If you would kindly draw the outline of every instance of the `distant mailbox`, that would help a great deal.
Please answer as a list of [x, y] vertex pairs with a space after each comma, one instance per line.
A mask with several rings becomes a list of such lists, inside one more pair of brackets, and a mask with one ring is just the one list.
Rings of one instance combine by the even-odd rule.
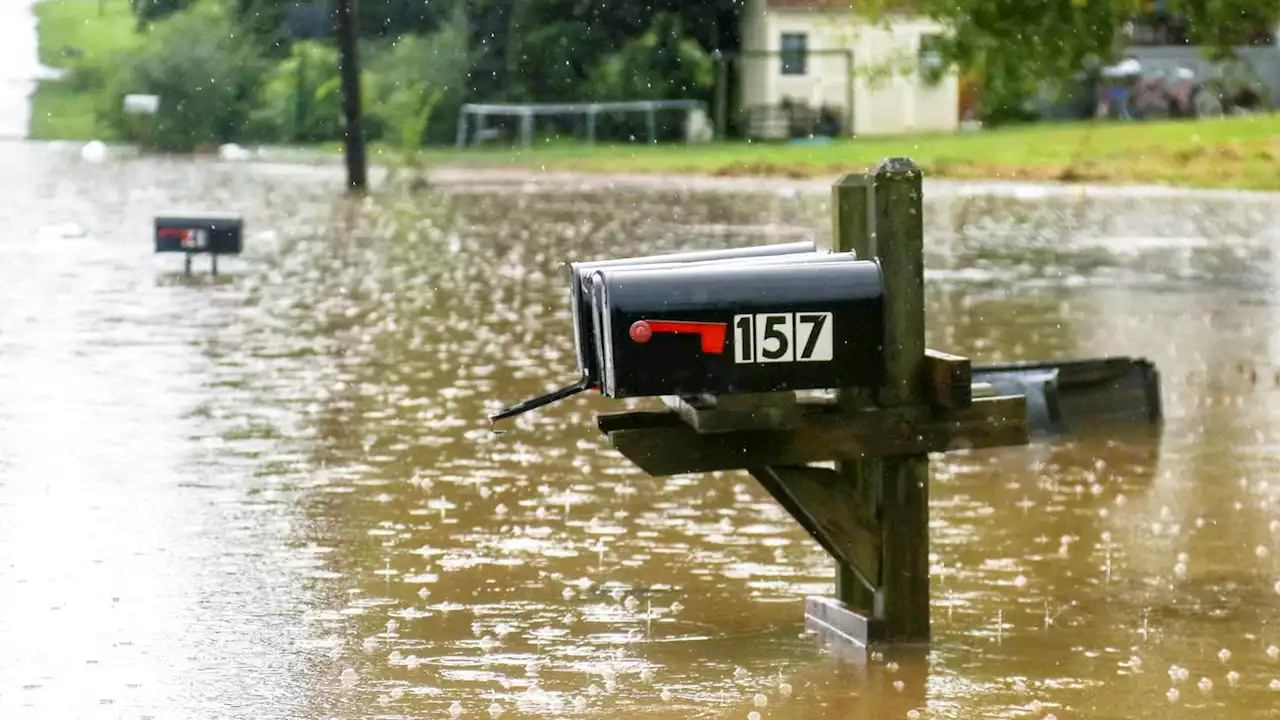
[[167, 252], [219, 254], [240, 254], [242, 247], [242, 233], [243, 223], [240, 216], [227, 214], [195, 214], [179, 215], [175, 214], [155, 217], [155, 253]]
[[143, 115], [148, 116], [156, 114], [159, 108], [160, 98], [156, 95], [130, 94], [124, 97], [124, 112], [128, 115]]
[[570, 302], [574, 328], [574, 338], [579, 371], [589, 386], [594, 387], [599, 383], [599, 373], [596, 363], [597, 351], [590, 325], [590, 290], [586, 284], [592, 272], [600, 269], [646, 266], [674, 265], [755, 259], [775, 259], [782, 256], [795, 255], [810, 258], [817, 256], [813, 242], [797, 242], [706, 251], [699, 251], [571, 263], [570, 268], [571, 297]]
[[841, 262], [760, 264], [714, 263], [678, 268], [651, 269], [643, 267], [596, 270], [592, 274], [592, 318], [602, 394], [614, 398], [673, 395], [763, 393], [792, 390], [878, 386], [883, 381], [883, 279], [878, 262], [847, 259]]

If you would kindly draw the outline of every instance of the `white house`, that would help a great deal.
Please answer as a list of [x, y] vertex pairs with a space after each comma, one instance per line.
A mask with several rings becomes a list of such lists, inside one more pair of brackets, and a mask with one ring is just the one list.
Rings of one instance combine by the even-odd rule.
[[817, 111], [822, 106], [839, 111], [842, 135], [865, 135], [957, 130], [959, 126], [959, 79], [953, 70], [939, 75], [928, 70], [937, 59], [930, 46], [946, 29], [928, 18], [898, 14], [875, 23], [856, 12], [855, 0], [747, 0], [742, 21], [742, 51], [739, 64], [740, 107], [749, 112], [778, 107], [785, 101], [804, 104]]

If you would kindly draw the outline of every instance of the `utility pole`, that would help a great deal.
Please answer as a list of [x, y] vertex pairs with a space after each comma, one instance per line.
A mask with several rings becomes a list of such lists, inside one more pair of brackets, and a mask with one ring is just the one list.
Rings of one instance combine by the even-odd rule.
[[359, 61], [357, 55], [357, 37], [356, 0], [338, 0], [337, 27], [344, 126], [345, 156], [349, 190], [361, 192], [365, 189], [367, 182], [366, 153], [361, 118], [361, 98], [359, 78]]

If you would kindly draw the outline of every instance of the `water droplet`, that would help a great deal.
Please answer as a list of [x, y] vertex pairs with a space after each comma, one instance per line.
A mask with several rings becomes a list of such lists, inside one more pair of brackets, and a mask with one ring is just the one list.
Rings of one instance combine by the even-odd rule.
[[672, 693], [667, 689], [663, 689], [659, 696], [663, 702], [670, 702], [672, 698]]
[[495, 512], [496, 516], [500, 518], [506, 516], [508, 509], [505, 504], [499, 503], [495, 508]]
[[1212, 690], [1213, 684], [1211, 680], [1207, 678], [1201, 678], [1197, 685], [1198, 689], [1203, 693], [1207, 693]]
[[1178, 562], [1174, 567], [1174, 574], [1176, 578], [1181, 579], [1185, 579], [1188, 571], [1186, 563]]
[[640, 676], [640, 680], [645, 683], [651, 683], [654, 678], [654, 673], [650, 668], [646, 668], [641, 671]]
[[575, 591], [570, 587], [566, 587], [562, 593], [563, 598], [567, 601], [572, 599], [575, 595]]
[[872, 662], [879, 662], [883, 661], [884, 657], [882, 652], [877, 650], [878, 651], [873, 651], [870, 658]]
[[917, 709], [912, 709], [907, 712], [906, 717], [910, 720], [917, 720], [921, 717], [921, 713]]
[[497, 718], [505, 711], [502, 705], [494, 701], [488, 708], [488, 712], [492, 718]]
[[1280, 679], [1272, 679], [1269, 684], [1269, 689], [1275, 692], [1280, 692]]
[[625, 609], [630, 612], [635, 612], [638, 607], [638, 600], [633, 596], [628, 596], [625, 601], [624, 604]]
[[1222, 648], [1217, 655], [1218, 658], [1221, 662], [1225, 663], [1229, 661], [1231, 657], [1231, 653], [1228, 649]]
[[1177, 674], [1177, 680], [1184, 681], [1188, 679], [1189, 675], [1189, 669], [1179, 667]]
[[581, 696], [577, 696], [574, 701], [574, 709], [580, 712], [586, 709], [587, 705], [587, 701], [585, 697]]
[[418, 590], [417, 594], [420, 598], [424, 600], [430, 595], [430, 591], [424, 586]]
[[463, 714], [463, 707], [459, 701], [453, 701], [449, 708], [449, 712], [452, 717], [457, 718]]
[[757, 711], [752, 711], [748, 713], [747, 720], [761, 720], [761, 714]]
[[1267, 648], [1266, 651], [1267, 656], [1272, 660], [1275, 660], [1280, 657], [1280, 647], [1273, 645]]
[[683, 609], [683, 605], [677, 601], [672, 603], [669, 610], [673, 613], [679, 613]]
[[1014, 586], [1018, 588], [1024, 588], [1027, 584], [1027, 578], [1020, 574], [1014, 578]]
[[1041, 702], [1038, 700], [1034, 700], [1029, 703], [1029, 708], [1032, 713], [1038, 715], [1042, 712], [1043, 707]]
[[1024, 681], [1020, 678], [1014, 680], [1013, 687], [1015, 691], [1021, 694], [1025, 694], [1027, 691], [1027, 687]]
[[783, 682], [784, 683], [780, 683], [778, 688], [780, 696], [785, 698], [790, 697], [793, 691], [793, 688], [791, 684]]
[[343, 684], [350, 685], [355, 683], [358, 679], [356, 671], [352, 668], [345, 668], [340, 675], [340, 679]]
[[1140, 670], [1142, 665], [1142, 659], [1138, 656], [1130, 656], [1129, 664], [1132, 669], [1136, 671]]
[[386, 624], [386, 628], [388, 633], [394, 633], [400, 624], [394, 619], [390, 619]]
[[905, 683], [901, 680], [896, 680], [893, 684], [894, 690], [900, 693], [904, 691], [905, 687]]
[[377, 642], [376, 638], [372, 637], [366, 637], [362, 643], [362, 648], [367, 652], [371, 652], [376, 648]]
[[762, 693], [758, 693], [754, 695], [752, 700], [754, 705], [762, 708], [767, 706], [768, 702], [767, 696]]
[[1179, 691], [1175, 688], [1170, 688], [1166, 694], [1167, 699], [1171, 702], [1178, 702], [1180, 695]]
[[734, 671], [733, 675], [736, 680], [743, 680], [747, 678], [748, 674], [747, 670], [741, 667], [736, 667]]
[[1226, 680], [1231, 687], [1235, 687], [1238, 683], [1240, 678], [1239, 673], [1233, 670], [1228, 672], [1226, 676]]

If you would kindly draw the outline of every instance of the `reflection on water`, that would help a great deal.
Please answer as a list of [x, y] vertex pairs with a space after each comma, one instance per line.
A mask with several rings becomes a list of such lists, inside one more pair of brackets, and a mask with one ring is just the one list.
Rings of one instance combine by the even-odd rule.
[[[1280, 603], [1275, 424], [1280, 382], [1273, 356], [1277, 224], [1262, 201], [968, 196], [929, 186], [930, 345], [988, 361], [1128, 354], [1152, 357], [1163, 373], [1167, 427], [935, 458], [932, 503], [935, 644], [928, 650], [891, 648], [864, 668], [837, 662], [800, 634], [803, 595], [831, 592], [831, 562], [744, 473], [648, 479], [605, 447], [592, 414], [624, 405], [585, 395], [518, 419], [500, 436], [489, 431], [485, 410], [565, 383], [574, 369], [563, 263], [573, 259], [816, 238], [827, 232], [825, 195], [606, 188], [570, 192], [517, 183], [447, 187], [426, 195], [331, 201], [342, 179], [331, 169], [128, 161], [84, 166], [72, 151], [10, 145], [0, 181], [10, 193], [0, 245], [0, 588], [0, 717], [672, 717], [1028, 717], [1238, 716], [1271, 708], [1280, 686]], [[247, 256], [224, 264], [224, 277], [182, 279], [180, 261], [150, 255], [149, 217], [173, 206], [244, 211]], [[7, 168], [40, 168], [32, 179]]]

